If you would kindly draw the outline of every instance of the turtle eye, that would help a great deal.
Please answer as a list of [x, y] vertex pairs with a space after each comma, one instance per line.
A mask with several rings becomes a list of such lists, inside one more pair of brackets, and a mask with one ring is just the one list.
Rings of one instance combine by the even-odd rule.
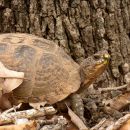
[[96, 60], [100, 60], [101, 56], [100, 58], [100, 55], [94, 55], [94, 59]]

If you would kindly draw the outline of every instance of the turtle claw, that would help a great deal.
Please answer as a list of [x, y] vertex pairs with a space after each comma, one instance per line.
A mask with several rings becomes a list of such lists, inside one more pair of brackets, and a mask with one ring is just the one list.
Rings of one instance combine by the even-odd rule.
[[44, 102], [33, 103], [29, 103], [30, 106], [37, 110], [40, 110], [40, 107], [44, 107], [45, 106], [47, 102], [46, 101]]

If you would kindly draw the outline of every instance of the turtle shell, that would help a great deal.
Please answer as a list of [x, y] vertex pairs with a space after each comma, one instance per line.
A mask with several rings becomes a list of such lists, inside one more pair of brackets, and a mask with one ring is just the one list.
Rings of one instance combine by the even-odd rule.
[[25, 73], [25, 79], [23, 83], [17, 88], [13, 91], [13, 97], [17, 100], [21, 101], [22, 102], [41, 102], [47, 101], [47, 103], [52, 104], [53, 104], [64, 99], [69, 95], [73, 93], [79, 89], [81, 81], [80, 78], [79, 69], [79, 65], [73, 61], [73, 60], [70, 56], [66, 54], [62, 48], [61, 48], [55, 43], [51, 41], [32, 35], [28, 34], [14, 33], [11, 33], [7, 34], [1, 34], [0, 37], [0, 61], [8, 68], [17, 71], [21, 71]]

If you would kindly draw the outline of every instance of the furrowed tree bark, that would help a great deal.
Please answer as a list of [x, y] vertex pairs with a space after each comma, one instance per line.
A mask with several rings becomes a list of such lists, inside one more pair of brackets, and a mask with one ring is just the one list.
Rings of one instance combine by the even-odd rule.
[[110, 63], [109, 68], [106, 73], [99, 78], [99, 85], [105, 87], [113, 85], [116, 86], [124, 84], [123, 75], [120, 70], [120, 66], [124, 63], [130, 64], [130, 57], [129, 59], [130, 53], [130, 0], [0, 0], [0, 33], [18, 32], [29, 33], [37, 35], [54, 41], [58, 44], [77, 62], [81, 62], [84, 58], [89, 56], [98, 51], [104, 49], [108, 50], [111, 56], [111, 60]]

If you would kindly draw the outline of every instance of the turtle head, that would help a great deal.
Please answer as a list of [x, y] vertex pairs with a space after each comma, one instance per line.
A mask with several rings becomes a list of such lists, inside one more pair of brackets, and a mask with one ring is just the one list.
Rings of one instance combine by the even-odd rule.
[[80, 67], [81, 79], [82, 84], [86, 86], [86, 87], [88, 86], [95, 81], [97, 77], [103, 73], [107, 66], [109, 62], [110, 58], [110, 56], [107, 51], [100, 51], [89, 57], [82, 62]]

